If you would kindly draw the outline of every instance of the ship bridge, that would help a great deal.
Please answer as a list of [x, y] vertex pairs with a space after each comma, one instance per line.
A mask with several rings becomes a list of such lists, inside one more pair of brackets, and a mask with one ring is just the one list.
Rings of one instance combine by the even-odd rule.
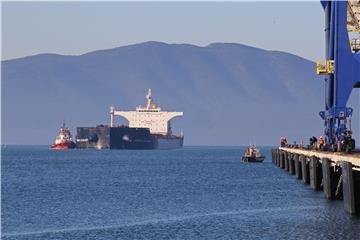
[[114, 125], [114, 116], [120, 116], [126, 119], [129, 123], [129, 127], [134, 128], [150, 128], [150, 133], [155, 134], [170, 135], [172, 134], [171, 129], [170, 120], [175, 117], [183, 116], [183, 112], [175, 112], [161, 111], [161, 108], [153, 101], [152, 96], [151, 89], [149, 89], [147, 96], [146, 94], [147, 103], [145, 107], [139, 106], [136, 109], [136, 111], [116, 111], [114, 107], [110, 107], [110, 126], [113, 127]]

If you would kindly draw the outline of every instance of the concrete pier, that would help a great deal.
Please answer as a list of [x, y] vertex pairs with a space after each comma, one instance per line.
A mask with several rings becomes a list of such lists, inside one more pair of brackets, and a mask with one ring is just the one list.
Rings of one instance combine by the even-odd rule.
[[304, 184], [308, 184], [310, 183], [309, 170], [309, 165], [307, 161], [307, 157], [303, 156], [300, 156], [301, 165], [302, 173], [302, 179], [304, 183]]
[[324, 194], [327, 199], [343, 199], [344, 203], [344, 209], [351, 214], [360, 214], [360, 153], [356, 153], [350, 154], [308, 150], [307, 149], [287, 148], [280, 147], [272, 151], [273, 163], [283, 169], [289, 172], [290, 175], [295, 175], [297, 179], [301, 179], [305, 184], [309, 184], [314, 191], [324, 190]]
[[271, 154], [272, 152], [272, 161], [275, 165], [276, 161], [276, 155], [275, 155], [277, 150], [276, 149], [272, 149]]
[[296, 154], [294, 156], [295, 173], [295, 174], [297, 178], [298, 179], [302, 179], [301, 163], [300, 159], [299, 161], [299, 156], [300, 155]]
[[354, 171], [353, 169], [353, 175], [354, 191], [355, 209], [356, 213], [360, 215], [360, 171]]
[[321, 166], [319, 163], [319, 159], [313, 156], [313, 157], [310, 158], [310, 184], [313, 190], [316, 191], [320, 190], [322, 178], [322, 169], [320, 168]]
[[289, 171], [290, 175], [294, 175], [295, 173], [295, 154], [291, 154], [291, 157], [289, 159]]
[[285, 159], [285, 163], [284, 161], [285, 164], [285, 168], [284, 166], [285, 171], [288, 171], [289, 167], [289, 156], [290, 154], [286, 152], [284, 153]]
[[343, 186], [343, 190], [344, 206], [346, 211], [353, 214], [356, 212], [355, 205], [354, 183], [353, 178], [352, 163], [348, 162], [343, 162], [342, 169], [342, 174], [343, 178], [342, 180]]
[[323, 190], [326, 198], [329, 199], [333, 199], [335, 196], [335, 191], [332, 190], [335, 189], [333, 185], [334, 185], [333, 181], [330, 180], [332, 180], [331, 173], [332, 172], [330, 160], [326, 158], [325, 157], [322, 161], [323, 183]]
[[282, 160], [282, 156], [283, 154], [281, 150], [278, 150], [277, 156], [278, 154], [278, 158], [277, 161], [278, 159], [277, 163], [278, 167], [282, 168], [281, 167], [282, 165], [281, 164]]
[[285, 154], [287, 154], [283, 151], [281, 151], [280, 154], [280, 162], [279, 167], [283, 169], [285, 168], [285, 162], [284, 164], [285, 160]]

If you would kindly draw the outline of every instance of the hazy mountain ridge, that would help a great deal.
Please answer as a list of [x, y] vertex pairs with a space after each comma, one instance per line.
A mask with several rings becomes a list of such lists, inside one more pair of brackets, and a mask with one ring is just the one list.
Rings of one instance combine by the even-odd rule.
[[291, 54], [278, 51], [269, 51], [239, 44], [229, 43], [215, 43], [202, 47], [186, 44], [169, 44], [158, 42], [148, 42], [103, 50], [99, 50], [77, 56], [66, 56], [54, 54], [42, 54], [2, 62], [3, 138], [4, 143], [35, 144], [52, 142], [63, 119], [67, 121], [75, 136], [75, 126], [88, 126], [108, 122], [108, 108], [113, 103], [117, 109], [131, 110], [140, 104], [144, 104], [147, 88], [152, 88], [155, 98], [164, 110], [184, 111], [184, 117], [173, 121], [174, 131], [184, 130], [187, 144], [230, 144], [234, 145], [247, 143], [255, 140], [260, 144], [268, 144], [277, 143], [279, 133], [295, 138], [321, 132], [322, 122], [316, 113], [321, 110], [323, 101], [323, 84], [316, 75], [313, 62]]

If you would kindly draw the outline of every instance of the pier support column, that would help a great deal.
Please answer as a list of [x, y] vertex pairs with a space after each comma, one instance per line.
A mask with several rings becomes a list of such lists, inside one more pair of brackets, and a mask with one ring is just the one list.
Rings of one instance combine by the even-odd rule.
[[325, 196], [328, 199], [333, 199], [332, 191], [331, 186], [331, 165], [330, 160], [326, 158], [323, 158], [322, 161], [323, 182], [323, 188]]
[[356, 214], [360, 215], [360, 171], [357, 171], [353, 170], [354, 189], [355, 204]]
[[288, 171], [289, 167], [289, 159], [290, 153], [285, 152], [285, 171]]
[[300, 155], [296, 154], [295, 153], [294, 158], [295, 172], [297, 179], [302, 179], [301, 163], [300, 159], [299, 161], [299, 156]]
[[279, 150], [275, 149], [274, 152], [274, 158], [275, 156], [274, 164], [277, 165], [277, 151]]
[[311, 157], [310, 160], [310, 184], [313, 190], [316, 191], [320, 190], [320, 188], [322, 177], [322, 173], [320, 170], [319, 172], [320, 168], [319, 159], [315, 157]]
[[340, 171], [336, 172], [334, 167], [331, 166], [331, 162], [328, 158], [323, 158], [322, 161], [322, 172], [323, 178], [322, 183], [323, 181], [323, 188], [325, 196], [328, 199], [335, 199], [336, 197], [336, 191], [340, 176]]
[[356, 202], [355, 194], [355, 189], [358, 191], [360, 189], [356, 189], [359, 186], [355, 186], [354, 176], [352, 167], [352, 163], [348, 162], [343, 162], [342, 165], [342, 172], [343, 180], [342, 178], [343, 190], [343, 194], [344, 206], [346, 211], [352, 214], [354, 214], [357, 212], [357, 208], [358, 204]]
[[309, 184], [310, 180], [309, 182], [309, 168], [306, 157], [302, 155], [301, 155], [300, 159], [301, 159], [302, 177], [302, 181], [303, 179], [304, 184]]
[[273, 154], [273, 162], [275, 165], [276, 161], [276, 155], [277, 149], [274, 149]]
[[295, 155], [297, 154], [291, 154], [291, 157], [289, 159], [289, 173], [292, 175], [296, 174], [295, 173]]
[[284, 169], [282, 168], [286, 167], [284, 166], [285, 158], [285, 152], [281, 151], [280, 158], [280, 168]]
[[278, 148], [276, 151], [276, 165], [279, 166], [280, 164], [280, 151]]

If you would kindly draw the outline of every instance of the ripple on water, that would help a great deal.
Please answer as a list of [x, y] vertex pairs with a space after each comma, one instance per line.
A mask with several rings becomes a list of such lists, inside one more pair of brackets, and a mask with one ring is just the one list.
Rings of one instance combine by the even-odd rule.
[[244, 164], [239, 161], [242, 149], [234, 147], [196, 147], [173, 151], [52, 151], [45, 148], [9, 148], [2, 154], [2, 239], [97, 239], [250, 239], [359, 239], [360, 227], [360, 220], [345, 213], [342, 201], [327, 201], [321, 192], [315, 192], [270, 163], [270, 148], [263, 149], [267, 156], [267, 161], [262, 164]]

